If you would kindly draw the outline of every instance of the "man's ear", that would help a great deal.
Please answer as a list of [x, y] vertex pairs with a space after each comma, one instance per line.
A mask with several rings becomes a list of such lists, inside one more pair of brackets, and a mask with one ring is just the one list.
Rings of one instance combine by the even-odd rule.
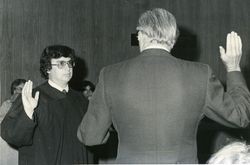
[[50, 70], [45, 71], [49, 74], [50, 72]]
[[176, 42], [176, 40], [174, 39], [172, 40], [167, 42], [168, 45], [170, 49], [171, 50], [174, 46]]

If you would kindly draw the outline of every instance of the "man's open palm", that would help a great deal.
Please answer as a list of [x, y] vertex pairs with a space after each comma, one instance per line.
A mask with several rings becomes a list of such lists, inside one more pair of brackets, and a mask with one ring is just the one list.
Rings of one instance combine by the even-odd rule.
[[33, 99], [32, 94], [33, 82], [29, 80], [29, 81], [26, 82], [22, 90], [22, 100], [24, 108], [24, 109], [26, 113], [29, 117], [30, 118], [32, 119], [32, 117], [34, 110], [37, 106], [39, 97], [39, 93], [38, 90], [35, 94], [35, 96]]

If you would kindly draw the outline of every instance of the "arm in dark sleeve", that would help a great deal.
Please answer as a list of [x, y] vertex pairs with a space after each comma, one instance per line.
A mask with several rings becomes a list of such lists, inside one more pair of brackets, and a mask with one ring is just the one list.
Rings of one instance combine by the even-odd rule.
[[110, 110], [107, 104], [105, 94], [104, 77], [103, 72], [102, 70], [99, 77], [99, 81], [98, 83], [95, 91], [90, 101], [88, 109], [79, 126], [78, 129], [77, 133], [78, 139], [86, 145], [95, 145], [102, 144], [106, 142], [110, 134], [109, 133], [109, 129], [111, 125], [111, 121]]
[[13, 104], [11, 108], [4, 118], [1, 124], [1, 137], [9, 143], [18, 147], [25, 145], [31, 145], [35, 127], [36, 127], [36, 123], [35, 121], [30, 119], [26, 114], [23, 108], [21, 97], [18, 97], [16, 101]]
[[205, 115], [211, 119], [224, 125], [230, 127], [245, 127], [249, 124], [250, 116], [250, 94], [248, 89], [244, 78], [241, 72], [237, 71], [227, 73], [227, 91], [224, 90], [224, 88], [220, 82], [212, 73], [211, 69], [208, 67], [208, 79], [207, 90], [205, 110]]
[[[7, 101], [4, 101], [0, 107], [0, 124], [1, 124], [4, 117], [7, 113], [10, 108], [12, 103], [11, 104], [10, 100], [5, 100]], [[0, 137], [1, 135], [1, 126], [0, 128]]]

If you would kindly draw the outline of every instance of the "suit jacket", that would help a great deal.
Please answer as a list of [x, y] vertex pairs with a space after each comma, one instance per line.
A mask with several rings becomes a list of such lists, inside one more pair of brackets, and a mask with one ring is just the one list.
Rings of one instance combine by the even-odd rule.
[[78, 138], [87, 145], [94, 145], [104, 143], [109, 136], [108, 129], [112, 122], [117, 131], [119, 140], [117, 158], [117, 163], [197, 163], [196, 135], [199, 122], [205, 115], [210, 118], [224, 125], [235, 127], [245, 127], [249, 122], [250, 95], [244, 79], [241, 72], [230, 72], [227, 76], [227, 91], [225, 92], [223, 87], [219, 80], [215, 77], [208, 65], [178, 59], [170, 55], [167, 51], [160, 49], [149, 49], [143, 51], [140, 55], [132, 59], [106, 67], [101, 71], [98, 84], [89, 105], [88, 110], [81, 123], [78, 129]]

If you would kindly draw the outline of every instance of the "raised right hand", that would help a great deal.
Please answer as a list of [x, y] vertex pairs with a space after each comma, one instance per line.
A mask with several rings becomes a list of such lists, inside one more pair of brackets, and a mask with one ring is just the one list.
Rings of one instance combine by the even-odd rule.
[[32, 116], [34, 112], [34, 110], [37, 106], [38, 104], [39, 94], [38, 90], [35, 94], [35, 95], [34, 99], [32, 96], [32, 92], [33, 82], [29, 80], [25, 83], [25, 84], [22, 90], [22, 101], [24, 108], [25, 111], [27, 115], [31, 120], [32, 118]]
[[228, 72], [235, 71], [240, 71], [240, 62], [242, 54], [242, 42], [240, 37], [236, 32], [232, 31], [232, 32], [227, 34], [226, 49], [226, 50], [221, 46], [219, 47], [220, 51], [221, 58]]

